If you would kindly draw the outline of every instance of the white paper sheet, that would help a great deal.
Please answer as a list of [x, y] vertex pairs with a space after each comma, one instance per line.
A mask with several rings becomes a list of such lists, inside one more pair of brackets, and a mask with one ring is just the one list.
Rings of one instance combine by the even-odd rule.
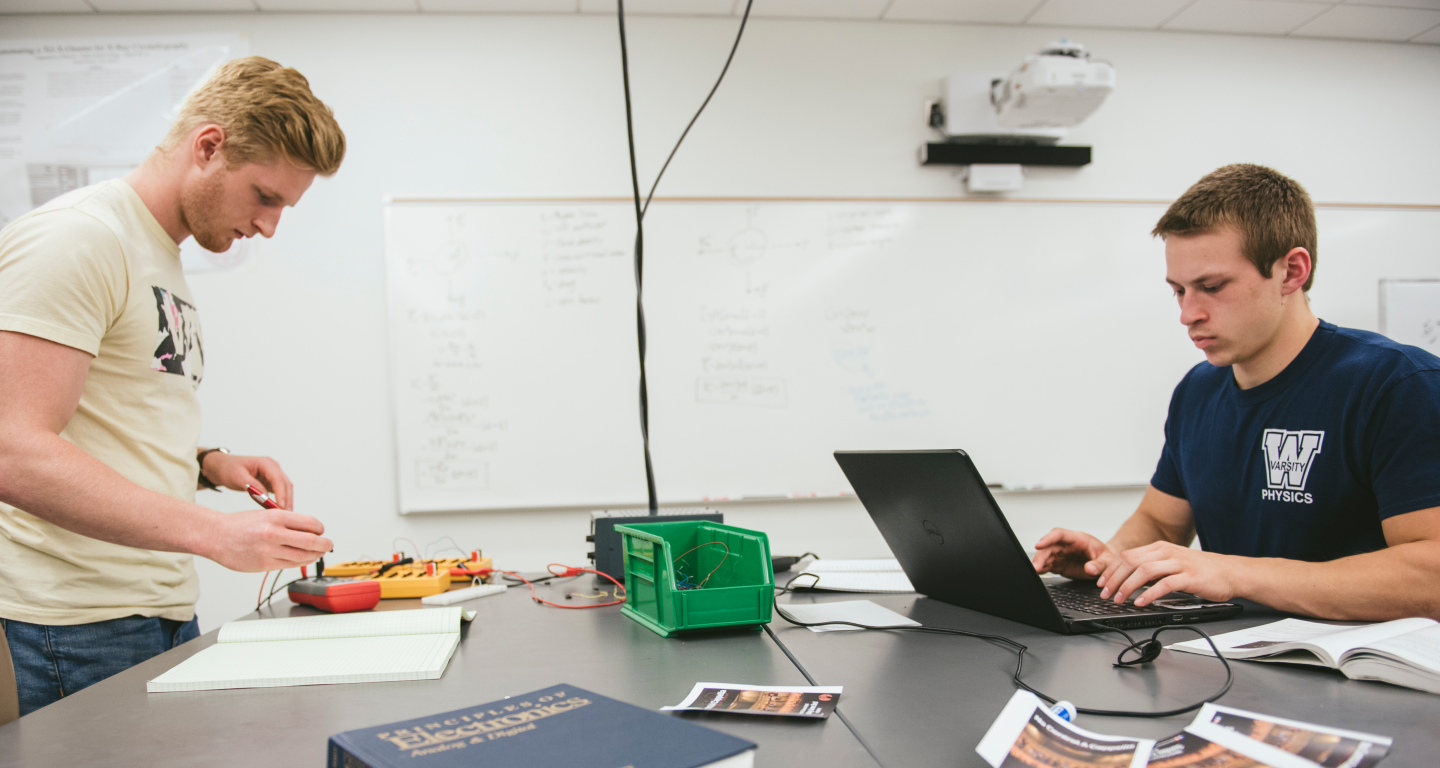
[[[920, 626], [919, 622], [915, 621], [868, 600], [858, 600], [809, 604], [798, 604], [776, 605], [777, 609], [801, 623], [814, 623], [828, 621], [844, 621], [871, 626]], [[862, 628], [844, 625], [829, 625], [809, 628], [812, 632], [818, 633], [835, 631], [858, 630]]]
[[896, 559], [886, 559], [817, 559], [804, 561], [800, 564], [804, 572], [816, 573], [865, 572], [901, 572], [902, 568]]

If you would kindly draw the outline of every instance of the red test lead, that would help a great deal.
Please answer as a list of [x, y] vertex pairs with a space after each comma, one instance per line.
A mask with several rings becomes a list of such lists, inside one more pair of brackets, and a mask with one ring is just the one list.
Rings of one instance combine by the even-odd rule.
[[252, 486], [247, 484], [246, 489], [252, 499], [265, 508], [270, 509], [280, 509], [279, 505], [271, 499], [264, 493]]

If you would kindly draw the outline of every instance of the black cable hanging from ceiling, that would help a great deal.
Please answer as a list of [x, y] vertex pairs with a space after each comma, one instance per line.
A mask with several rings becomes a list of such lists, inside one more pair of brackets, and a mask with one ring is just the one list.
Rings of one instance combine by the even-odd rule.
[[646, 372], [646, 327], [643, 299], [643, 219], [660, 181], [684, 140], [717, 91], [732, 62], [748, 21], [753, 1], [748, 0], [732, 47], [716, 82], [682, 133], [666, 159], [643, 203], [640, 194], [633, 128], [633, 111], [630, 91], [624, 5], [623, 0], [617, 0], [617, 6], [627, 127], [627, 137], [635, 214], [637, 228], [634, 249], [634, 265], [636, 285], [636, 306], [639, 365], [639, 412], [647, 487], [649, 515], [658, 516], [658, 502], [649, 441], [648, 390]]

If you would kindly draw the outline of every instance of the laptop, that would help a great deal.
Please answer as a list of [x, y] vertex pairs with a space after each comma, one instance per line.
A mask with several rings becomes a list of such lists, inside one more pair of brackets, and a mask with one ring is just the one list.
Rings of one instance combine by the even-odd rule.
[[916, 590], [934, 599], [1060, 633], [1077, 634], [1109, 628], [1127, 630], [1219, 620], [1238, 616], [1243, 607], [1232, 603], [1206, 601], [1189, 593], [1175, 592], [1144, 607], [1104, 600], [1093, 582], [1040, 577], [1033, 569], [1031, 549], [1020, 544], [969, 456], [962, 450], [928, 450], [924, 451], [836, 451], [835, 458]]

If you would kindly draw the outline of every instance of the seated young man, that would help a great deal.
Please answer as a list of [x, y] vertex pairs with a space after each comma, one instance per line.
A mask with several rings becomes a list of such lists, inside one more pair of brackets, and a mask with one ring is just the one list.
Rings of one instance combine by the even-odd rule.
[[[1302, 186], [1273, 170], [1255, 165], [1230, 165], [1205, 176], [1169, 208], [1152, 232], [1165, 240], [1167, 275], [1192, 342], [1207, 356], [1175, 387], [1165, 428], [1166, 442], [1149, 488], [1135, 512], [1107, 544], [1085, 533], [1056, 528], [1036, 543], [1035, 569], [1077, 579], [1096, 579], [1104, 597], [1144, 605], [1172, 591], [1189, 591], [1209, 600], [1248, 599], [1285, 611], [1335, 620], [1385, 620], [1415, 616], [1440, 617], [1440, 358], [1373, 333], [1339, 327], [1319, 320], [1309, 306], [1317, 239], [1313, 205]], [[1204, 550], [1188, 548], [1197, 533]]]

